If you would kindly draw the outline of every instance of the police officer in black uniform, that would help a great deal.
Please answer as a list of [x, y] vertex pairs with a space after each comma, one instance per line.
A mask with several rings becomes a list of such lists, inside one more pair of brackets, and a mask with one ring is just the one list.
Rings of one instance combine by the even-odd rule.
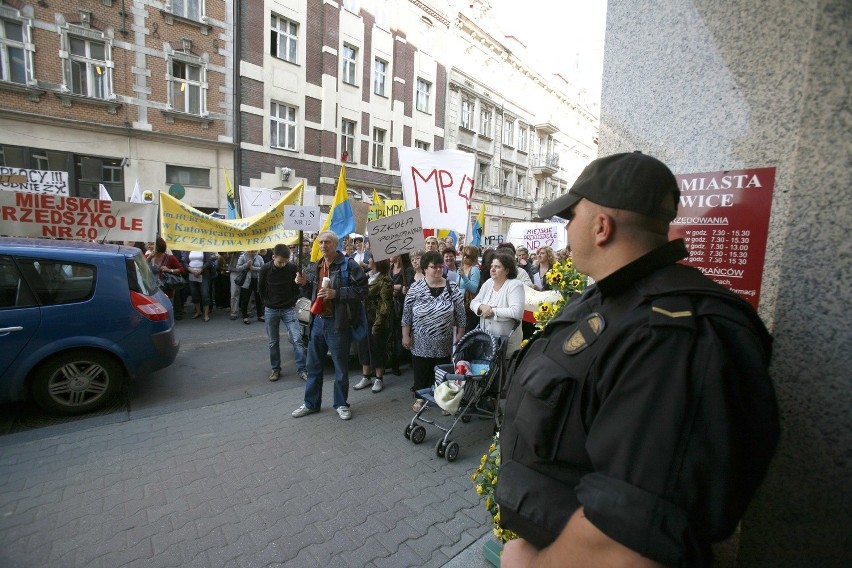
[[712, 561], [711, 544], [731, 536], [764, 475], [779, 436], [777, 404], [768, 371], [772, 339], [750, 305], [694, 268], [677, 263], [688, 255], [682, 240], [668, 241], [669, 223], [675, 218], [680, 192], [672, 172], [657, 159], [637, 152], [614, 155], [596, 160], [586, 167], [567, 195], [541, 207], [540, 217], [559, 215], [570, 220], [567, 230], [575, 267], [596, 280], [527, 344], [515, 364], [506, 403], [506, 420], [501, 435], [502, 461], [496, 493], [502, 525], [523, 537], [507, 543], [501, 563], [506, 568], [518, 566], [709, 566]]

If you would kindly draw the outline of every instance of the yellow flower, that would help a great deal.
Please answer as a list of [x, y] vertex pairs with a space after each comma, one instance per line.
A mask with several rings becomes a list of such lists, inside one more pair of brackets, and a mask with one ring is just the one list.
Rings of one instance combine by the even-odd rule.
[[529, 341], [528, 339], [523, 339], [521, 343], [521, 346], [522, 348], [526, 346]]
[[550, 313], [551, 309], [551, 305], [547, 302], [543, 302], [539, 307], [539, 309], [540, 313], [545, 314], [546, 314]]
[[482, 496], [484, 492], [484, 489], [482, 485], [477, 485], [476, 487], [476, 491], [479, 496]]

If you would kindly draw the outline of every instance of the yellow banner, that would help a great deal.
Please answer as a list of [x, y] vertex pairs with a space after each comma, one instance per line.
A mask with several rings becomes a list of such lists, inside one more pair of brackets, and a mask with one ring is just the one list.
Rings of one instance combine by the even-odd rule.
[[291, 190], [266, 212], [242, 219], [219, 219], [211, 217], [175, 199], [166, 193], [160, 191], [160, 233], [168, 246], [177, 250], [187, 250], [217, 252], [227, 252], [253, 250], [271, 248], [280, 243], [291, 245], [298, 244], [298, 231], [284, 229], [284, 208], [288, 205], [300, 205], [302, 201], [303, 182]]
[[380, 206], [374, 205], [370, 207], [367, 220], [372, 221], [388, 216], [394, 215], [402, 212], [406, 210], [405, 207], [404, 200], [384, 200]]

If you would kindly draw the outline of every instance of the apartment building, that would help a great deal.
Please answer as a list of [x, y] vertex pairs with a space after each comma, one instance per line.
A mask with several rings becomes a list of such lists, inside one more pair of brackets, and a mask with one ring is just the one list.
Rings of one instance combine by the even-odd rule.
[[596, 156], [597, 118], [577, 100], [577, 88], [558, 76], [545, 76], [529, 66], [520, 49], [491, 25], [487, 5], [480, 2], [447, 2], [368, 0], [268, 0], [241, 4], [239, 19], [240, 73], [238, 94], [240, 114], [239, 177], [241, 185], [285, 189], [303, 180], [322, 206], [331, 203], [341, 163], [346, 163], [349, 194], [356, 199], [376, 189], [383, 198], [402, 198], [395, 147], [413, 146], [429, 150], [453, 148], [477, 154], [475, 212], [485, 200], [488, 223], [485, 235], [504, 236], [511, 221], [530, 220], [542, 203], [565, 192], [587, 162]]
[[447, 146], [476, 154], [476, 187], [472, 210], [478, 212], [483, 201], [486, 205], [485, 245], [495, 245], [505, 235], [511, 222], [531, 220], [542, 204], [565, 193], [587, 163], [597, 156], [597, 117], [580, 102], [579, 88], [558, 75], [545, 76], [523, 58], [523, 45], [513, 38], [501, 35], [494, 29], [480, 3], [479, 9], [463, 9], [456, 16], [456, 33], [453, 37], [453, 63], [449, 71], [446, 136]]
[[291, 187], [302, 180], [316, 192], [318, 205], [330, 204], [341, 165], [346, 164], [349, 193], [356, 198], [375, 189], [386, 198], [401, 198], [396, 146], [416, 146], [429, 150], [443, 149], [447, 50], [452, 20], [426, 1], [382, 1], [266, 0], [241, 4], [239, 19], [241, 55], [239, 85], [240, 130], [239, 177], [241, 185], [266, 188]]
[[67, 172], [70, 196], [95, 197], [102, 182], [114, 200], [128, 200], [137, 179], [142, 189], [156, 192], [172, 190], [193, 206], [208, 210], [219, 209], [225, 202], [224, 172], [233, 170], [234, 138], [233, 86], [233, 0], [0, 0], [0, 166]]

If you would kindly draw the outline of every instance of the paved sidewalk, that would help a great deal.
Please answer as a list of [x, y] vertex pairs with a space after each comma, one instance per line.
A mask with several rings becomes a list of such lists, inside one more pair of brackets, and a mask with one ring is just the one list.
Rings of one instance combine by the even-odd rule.
[[[483, 566], [480, 537], [489, 532], [487, 513], [469, 478], [490, 442], [492, 422], [481, 420], [459, 425], [454, 433], [462, 452], [454, 464], [436, 457], [433, 448], [439, 431], [428, 427], [426, 442], [416, 446], [401, 435], [412, 415], [408, 372], [401, 378], [389, 376], [384, 392], [350, 391], [354, 419], [344, 423], [329, 405], [317, 414], [294, 420], [289, 413], [301, 403], [301, 387], [215, 405], [68, 432], [37, 440], [13, 434], [0, 439], [0, 567], [17, 567], [230, 566], [365, 567], [445, 566]], [[331, 383], [327, 378], [323, 397], [326, 404], [332, 402]], [[281, 384], [295, 380], [286, 374]]]

